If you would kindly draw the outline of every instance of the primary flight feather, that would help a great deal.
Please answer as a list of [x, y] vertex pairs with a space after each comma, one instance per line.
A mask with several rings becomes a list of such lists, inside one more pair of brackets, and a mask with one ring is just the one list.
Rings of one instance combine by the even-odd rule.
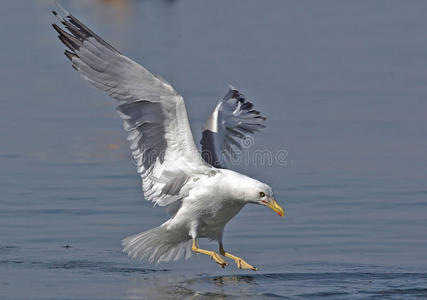
[[[167, 208], [170, 219], [158, 227], [126, 238], [122, 242], [126, 253], [133, 258], [146, 259], [153, 263], [173, 261], [197, 253], [207, 254], [222, 267], [228, 264], [220, 255], [233, 259], [239, 268], [258, 270], [239, 257], [225, 251], [222, 244], [224, 225], [248, 203], [266, 205], [283, 217], [284, 212], [274, 199], [272, 189], [267, 185], [259, 181], [225, 168], [225, 160], [230, 160], [246, 135], [261, 130], [265, 119], [241, 93], [231, 86], [227, 94], [218, 104], [203, 128], [202, 147], [202, 156], [197, 149], [191, 131], [183, 98], [174, 89], [168, 82], [152, 74], [142, 66], [122, 54], [96, 34], [76, 18], [60, 7], [60, 13], [52, 11], [65, 29], [53, 23], [59, 38], [68, 49], [65, 54], [82, 77], [118, 101], [117, 111], [123, 121], [133, 158], [136, 162], [138, 172], [141, 177], [145, 199]], [[198, 248], [198, 238], [206, 238], [219, 241], [219, 253]]]

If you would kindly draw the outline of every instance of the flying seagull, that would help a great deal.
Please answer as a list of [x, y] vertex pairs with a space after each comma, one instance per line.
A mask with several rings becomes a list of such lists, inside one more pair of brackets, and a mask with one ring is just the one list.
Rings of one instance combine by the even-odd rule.
[[[283, 217], [284, 211], [274, 199], [272, 188], [266, 184], [226, 168], [224, 157], [228, 159], [236, 155], [235, 149], [239, 147], [245, 137], [264, 128], [263, 123], [265, 119], [239, 91], [231, 86], [225, 97], [219, 102], [203, 128], [203, 136], [201, 142], [203, 155], [198, 151], [194, 142], [187, 115], [184, 100], [167, 81], [151, 73], [139, 64], [123, 55], [59, 5], [59, 12], [52, 11], [61, 24], [52, 24], [60, 39], [68, 49], [64, 53], [72, 63], [73, 68], [78, 71], [83, 78], [118, 101], [117, 111], [123, 121], [133, 158], [137, 166], [137, 171], [141, 177], [145, 199], [157, 205], [166, 207], [170, 219], [158, 227], [123, 239], [124, 252], [133, 258], [145, 259], [152, 263], [167, 262], [189, 257], [194, 253], [206, 254], [222, 267], [228, 265], [223, 256], [234, 260], [239, 268], [258, 270], [243, 259], [224, 250], [222, 242], [224, 227], [246, 204], [251, 203], [267, 206]], [[219, 253], [199, 248], [198, 238], [208, 238], [219, 242]]]

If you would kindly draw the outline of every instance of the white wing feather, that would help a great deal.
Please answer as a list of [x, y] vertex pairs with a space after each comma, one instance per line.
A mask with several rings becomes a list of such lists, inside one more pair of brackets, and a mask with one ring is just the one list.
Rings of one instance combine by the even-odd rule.
[[124, 122], [124, 127], [128, 134], [127, 138], [129, 142], [133, 157], [137, 165], [137, 170], [142, 178], [145, 198], [161, 206], [168, 205], [183, 198], [186, 192], [182, 188], [192, 175], [208, 172], [210, 168], [202, 159], [194, 143], [183, 98], [173, 88], [170, 84], [152, 74], [142, 66], [120, 53], [68, 12], [61, 8], [63, 17], [59, 16], [57, 12], [53, 12], [69, 32], [62, 29], [56, 24], [52, 25], [59, 34], [60, 39], [71, 51], [66, 50], [65, 54], [72, 62], [73, 67], [87, 80], [99, 89], [104, 91], [119, 102], [117, 109]]
[[247, 136], [261, 130], [265, 127], [263, 124], [266, 118], [257, 111], [253, 109], [253, 104], [245, 99], [244, 95], [231, 86], [225, 97], [219, 102], [211, 115], [203, 127], [202, 138], [200, 142], [202, 146], [202, 156], [205, 161], [211, 165], [218, 168], [225, 168], [225, 162], [235, 158], [236, 153], [235, 149], [241, 150], [244, 140]]

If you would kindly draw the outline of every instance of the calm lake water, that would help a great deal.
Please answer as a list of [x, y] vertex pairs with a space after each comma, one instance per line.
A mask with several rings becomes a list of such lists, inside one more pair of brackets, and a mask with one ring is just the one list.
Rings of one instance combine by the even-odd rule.
[[[175, 263], [154, 265], [133, 261], [121, 252], [120, 239], [159, 225], [166, 220], [165, 212], [142, 199], [141, 187], [113, 101], [90, 86], [72, 69], [52, 28], [51, 1], [10, 1], [3, 1], [0, 11], [0, 138], [0, 299], [260, 299], [267, 298], [406, 299], [427, 297], [427, 24], [425, 1], [198, 1], [194, 0], [122, 1], [62, 1], [63, 5], [124, 53], [171, 82], [185, 98], [196, 142], [200, 140], [200, 128], [219, 98], [226, 94], [228, 82], [242, 90], [268, 118], [266, 130], [257, 136], [248, 156], [256, 150], [287, 153], [285, 161], [260, 164], [244, 161], [233, 168], [270, 184], [287, 213], [284, 220], [263, 207], [248, 206], [226, 227], [224, 245], [261, 269], [257, 272], [237, 270], [233, 264], [222, 270], [203, 255]], [[202, 246], [216, 250], [216, 244], [205, 241]]]

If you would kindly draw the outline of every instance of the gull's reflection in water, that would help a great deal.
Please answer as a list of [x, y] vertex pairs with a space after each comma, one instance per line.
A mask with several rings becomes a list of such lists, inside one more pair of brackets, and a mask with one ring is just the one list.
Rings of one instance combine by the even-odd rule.
[[136, 279], [132, 279], [126, 292], [126, 298], [133, 299], [189, 299], [201, 297], [203, 299], [225, 299], [231, 297], [237, 296], [241, 297], [247, 295], [252, 295], [257, 285], [256, 276], [244, 275], [211, 276], [201, 275], [191, 278], [183, 276], [168, 274], [169, 275], [152, 276]]
[[246, 275], [229, 275], [227, 276], [218, 276], [211, 278], [212, 281], [215, 285], [220, 286], [238, 284], [242, 284], [255, 285], [256, 283], [256, 279], [254, 276]]
[[257, 285], [255, 276], [245, 275], [228, 275], [226, 276], [219, 276], [207, 278], [207, 282], [213, 283], [214, 287], [218, 290], [220, 290], [223, 296], [234, 296], [238, 295], [240, 297], [244, 295], [252, 295], [254, 288]]

